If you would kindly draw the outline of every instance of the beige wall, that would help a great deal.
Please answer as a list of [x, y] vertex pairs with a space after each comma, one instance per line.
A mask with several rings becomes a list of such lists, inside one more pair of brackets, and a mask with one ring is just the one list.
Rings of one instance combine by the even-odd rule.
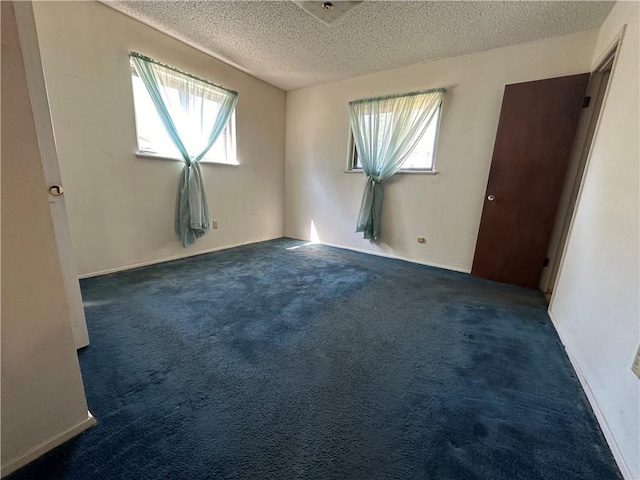
[[[285, 208], [285, 235], [309, 240], [312, 221], [322, 242], [465, 271], [471, 268], [503, 92], [505, 84], [573, 74], [589, 71], [597, 32], [590, 31], [577, 34], [452, 58], [299, 90], [287, 93]], [[362, 235], [354, 232], [364, 181], [363, 174], [343, 173], [346, 164], [348, 133], [347, 102], [358, 98], [425, 89], [433, 87], [447, 87], [437, 150], [436, 175], [399, 174], [386, 184], [382, 223], [382, 242], [377, 245], [362, 239]], [[426, 245], [416, 243], [416, 236], [426, 236]]]
[[640, 55], [638, 29], [639, 11], [638, 2], [618, 2], [601, 27], [592, 63], [595, 68], [625, 23], [627, 28], [611, 80], [592, 149], [560, 274], [551, 305], [550, 313], [583, 382], [608, 440], [626, 478], [640, 479], [640, 380], [629, 370], [640, 341], [640, 309], [639, 168], [640, 158], [639, 81]]
[[[64, 179], [69, 221], [80, 274], [89, 274], [142, 263], [158, 261], [234, 245], [281, 237], [283, 233], [283, 205], [285, 96], [283, 92], [139, 22], [96, 2], [35, 2], [34, 7], [58, 148], [61, 172]], [[219, 227], [187, 249], [183, 248], [174, 230], [175, 197], [182, 162], [137, 158], [135, 125], [128, 55], [132, 49], [238, 91], [237, 120], [237, 139], [238, 167], [202, 164], [212, 220], [217, 218]]]
[[2, 22], [2, 88], [1, 111], [2, 120], [1, 149], [2, 215], [1, 242], [2, 267], [1, 278], [2, 299], [1, 380], [2, 384], [1, 411], [2, 474], [6, 474], [89, 424], [84, 393], [72, 335], [44, 179], [13, 10], [11, 2], [0, 2]]

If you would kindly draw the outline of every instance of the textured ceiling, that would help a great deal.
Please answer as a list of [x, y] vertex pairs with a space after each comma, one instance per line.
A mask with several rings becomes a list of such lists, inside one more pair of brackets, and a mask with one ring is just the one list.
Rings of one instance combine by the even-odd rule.
[[613, 2], [587, 1], [470, 1], [433, 2], [429, 1], [365, 1], [328, 26], [291, 1], [130, 1], [112, 0], [104, 3], [201, 49], [283, 90], [290, 90], [428, 61], [556, 36], [598, 27], [611, 9]]

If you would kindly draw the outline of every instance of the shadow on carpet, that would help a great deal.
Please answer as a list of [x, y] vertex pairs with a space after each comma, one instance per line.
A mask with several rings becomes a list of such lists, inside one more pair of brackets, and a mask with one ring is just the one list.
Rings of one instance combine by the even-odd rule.
[[90, 409], [99, 422], [94, 428], [9, 477], [13, 480], [32, 479], [449, 479], [604, 480], [621, 478], [590, 407], [546, 312], [546, 303], [541, 293], [477, 279], [464, 274], [286, 239], [280, 239], [81, 281], [91, 345], [79, 354]]

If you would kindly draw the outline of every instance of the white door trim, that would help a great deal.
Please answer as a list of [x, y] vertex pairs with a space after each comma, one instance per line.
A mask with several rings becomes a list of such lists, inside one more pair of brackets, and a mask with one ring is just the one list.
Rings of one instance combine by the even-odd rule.
[[576, 179], [579, 183], [578, 192], [573, 213], [569, 220], [569, 226], [563, 244], [559, 246], [558, 252], [560, 255], [557, 271], [550, 286], [553, 290], [549, 302], [548, 311], [552, 311], [555, 298], [556, 286], [559, 282], [563, 269], [567, 251], [573, 232], [574, 225], [578, 210], [581, 203], [585, 180], [589, 171], [593, 146], [597, 140], [601, 124], [602, 117], [609, 94], [620, 55], [618, 54], [620, 50], [626, 29], [626, 23], [614, 38], [602, 57], [598, 62], [592, 72], [600, 72], [609, 61], [614, 54], [613, 63], [608, 81], [593, 134], [591, 143], [581, 177]]

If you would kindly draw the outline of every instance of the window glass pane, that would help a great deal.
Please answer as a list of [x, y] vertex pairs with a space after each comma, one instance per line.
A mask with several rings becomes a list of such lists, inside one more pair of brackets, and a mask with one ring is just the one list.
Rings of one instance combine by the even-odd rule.
[[236, 164], [235, 129], [235, 110], [231, 115], [229, 122], [216, 141], [210, 149], [205, 155], [201, 161], [205, 162], [209, 161]]
[[181, 158], [179, 151], [173, 144], [164, 127], [149, 95], [141, 79], [136, 75], [132, 75], [132, 80], [134, 99], [135, 116], [138, 140], [138, 148], [139, 152], [170, 157]]
[[[152, 100], [144, 84], [135, 72], [132, 72], [132, 81], [135, 115], [139, 152], [154, 155], [171, 158], [182, 159], [181, 154], [168, 135], [156, 110]], [[234, 111], [227, 125], [202, 161], [212, 161], [226, 163], [236, 163], [235, 146], [235, 113]], [[206, 122], [213, 121], [217, 115], [220, 105], [206, 98], [203, 103], [203, 117]], [[168, 95], [179, 102], [181, 94], [179, 90], [168, 86]], [[184, 118], [180, 120], [188, 124], [195, 121], [199, 124], [193, 126], [193, 131], [199, 127], [200, 118]]]
[[[401, 169], [411, 169], [432, 170], [434, 165], [434, 158], [438, 126], [441, 107], [438, 107], [437, 111], [427, 130], [415, 148], [402, 165]], [[361, 162], [354, 143], [353, 158], [353, 167], [358, 169], [362, 168]], [[387, 122], [391, 122], [391, 113], [386, 113], [381, 115], [381, 129], [386, 128]], [[371, 118], [367, 115], [364, 119], [366, 127], [371, 122]]]
[[402, 169], [432, 169], [433, 165], [435, 145], [440, 109], [438, 108], [437, 112], [423, 136], [416, 147], [401, 166]]

